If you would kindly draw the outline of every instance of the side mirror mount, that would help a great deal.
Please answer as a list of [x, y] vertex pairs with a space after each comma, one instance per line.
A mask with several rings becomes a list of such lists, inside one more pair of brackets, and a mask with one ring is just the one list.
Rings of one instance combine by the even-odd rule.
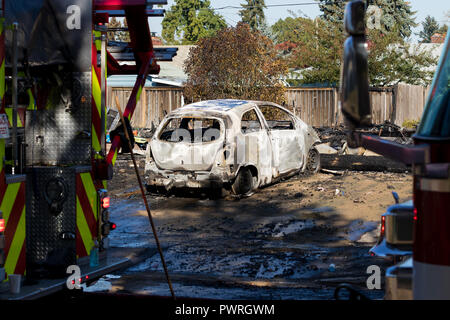
[[400, 200], [399, 196], [397, 192], [393, 191], [392, 194], [395, 202], [397, 205], [400, 201]]
[[[359, 128], [371, 126], [371, 108], [369, 99], [368, 70], [368, 57], [365, 33], [365, 1], [355, 0], [348, 3], [345, 8], [344, 21], [345, 30], [349, 35], [344, 44], [343, 62], [341, 72], [340, 96], [341, 108], [344, 118], [347, 134], [347, 143], [350, 148], [362, 147], [389, 158], [403, 163], [407, 165], [418, 164], [427, 164], [426, 169], [433, 177], [447, 177], [450, 173], [450, 166], [446, 163], [433, 166], [429, 164], [430, 154], [430, 148], [428, 144], [423, 144], [412, 146], [408, 146], [386, 140], [374, 135], [363, 134], [355, 130]], [[393, 193], [395, 201], [399, 201]]]
[[[344, 52], [343, 63], [341, 71], [340, 91], [341, 99], [341, 108], [345, 121], [346, 126], [352, 131], [357, 128], [371, 125], [371, 109], [369, 100], [368, 67], [368, 57], [365, 33], [365, 3], [361, 0], [348, 2], [345, 8], [344, 23], [345, 29], [349, 35], [344, 44]], [[356, 142], [352, 143], [349, 140], [349, 145], [355, 145]]]

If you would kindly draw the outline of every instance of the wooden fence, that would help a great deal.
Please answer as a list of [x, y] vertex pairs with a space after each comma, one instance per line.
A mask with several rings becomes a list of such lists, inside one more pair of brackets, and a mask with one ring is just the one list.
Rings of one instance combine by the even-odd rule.
[[[403, 84], [399, 84], [393, 87], [383, 88], [370, 88], [369, 92], [369, 96], [372, 112], [372, 123], [376, 124], [380, 124], [387, 120], [400, 126], [407, 120], [418, 120], [421, 118], [428, 93], [429, 87]], [[309, 124], [316, 127], [327, 126], [328, 127], [343, 123], [343, 118], [339, 106], [339, 95], [338, 88], [287, 88], [286, 93], [287, 107], [302, 119]]]
[[310, 125], [317, 127], [322, 127], [320, 126], [329, 127], [334, 126], [337, 117], [339, 117], [338, 110], [338, 91], [334, 88], [288, 88], [286, 91], [286, 104], [285, 106], [301, 119]]
[[[372, 123], [380, 124], [387, 120], [400, 126], [407, 120], [420, 120], [429, 88], [413, 85], [399, 84], [393, 87], [383, 88], [371, 88], [369, 93], [372, 110]], [[339, 95], [338, 88], [286, 88], [286, 107], [307, 123], [315, 127], [331, 127], [344, 122], [339, 106]], [[161, 88], [149, 87], [144, 89], [131, 122], [132, 126], [138, 128], [151, 128], [159, 124], [165, 114], [183, 105], [183, 90], [179, 88]], [[131, 93], [131, 88], [114, 87], [108, 89], [108, 101], [113, 101], [114, 95], [117, 95], [122, 106], [125, 106]]]
[[[182, 106], [183, 102], [183, 90], [176, 88], [160, 88], [148, 87], [143, 89], [140, 100], [137, 105], [131, 121], [131, 125], [136, 128], [152, 128], [152, 125], [157, 126], [166, 114], [173, 110]], [[111, 86], [108, 90], [107, 102], [109, 100], [112, 109], [116, 110], [115, 103], [112, 103], [116, 94], [119, 99], [122, 109], [124, 109], [131, 94], [132, 88], [117, 87], [111, 88]]]

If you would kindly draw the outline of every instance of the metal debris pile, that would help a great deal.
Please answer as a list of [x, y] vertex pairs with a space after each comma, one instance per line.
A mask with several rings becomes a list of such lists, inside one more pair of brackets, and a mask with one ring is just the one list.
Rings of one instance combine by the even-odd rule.
[[[325, 154], [352, 155], [367, 155], [371, 156], [376, 155], [363, 148], [352, 148], [348, 147], [346, 139], [346, 131], [344, 125], [340, 125], [336, 127], [329, 127], [315, 128], [322, 142], [318, 147], [320, 153]], [[376, 135], [384, 138], [384, 139], [403, 144], [412, 144], [413, 142], [411, 137], [415, 132], [415, 128], [412, 129], [398, 126], [386, 120], [384, 123], [375, 125], [366, 129], [360, 131], [364, 133]]]

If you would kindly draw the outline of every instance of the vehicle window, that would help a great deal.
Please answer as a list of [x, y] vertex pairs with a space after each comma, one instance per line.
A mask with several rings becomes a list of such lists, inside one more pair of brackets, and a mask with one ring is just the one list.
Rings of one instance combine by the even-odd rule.
[[221, 131], [221, 126], [220, 121], [216, 119], [184, 117], [182, 118], [174, 118], [169, 120], [164, 127], [159, 136], [160, 140], [171, 142], [188, 142], [192, 143], [203, 142], [208, 142], [216, 140], [220, 137]]
[[262, 128], [256, 112], [254, 109], [253, 109], [244, 113], [241, 119], [241, 130], [244, 134], [258, 131]]
[[289, 114], [283, 110], [279, 108], [272, 106], [259, 106], [260, 109], [265, 118], [268, 125], [271, 130], [294, 130], [294, 125], [293, 120]]

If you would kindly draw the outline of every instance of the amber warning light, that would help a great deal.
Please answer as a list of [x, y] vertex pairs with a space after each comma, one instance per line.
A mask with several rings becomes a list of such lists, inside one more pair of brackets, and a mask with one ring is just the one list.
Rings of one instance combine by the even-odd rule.
[[102, 208], [106, 209], [110, 207], [110, 197], [104, 197], [102, 200]]

